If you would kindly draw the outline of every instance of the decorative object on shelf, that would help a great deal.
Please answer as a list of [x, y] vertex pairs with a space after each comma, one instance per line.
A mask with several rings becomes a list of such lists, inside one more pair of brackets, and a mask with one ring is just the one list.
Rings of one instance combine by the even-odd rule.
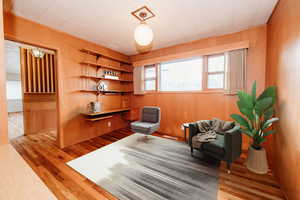
[[134, 32], [134, 36], [135, 40], [136, 48], [138, 52], [143, 53], [149, 52], [152, 48], [153, 37], [153, 32], [151, 28], [146, 22], [146, 20], [147, 20], [154, 17], [155, 16], [154, 14], [148, 7], [144, 6], [130, 13], [140, 21], [140, 25], [137, 26]]
[[95, 101], [91, 102], [87, 105], [88, 111], [90, 113], [96, 113], [101, 112], [101, 103], [99, 102], [93, 102]]
[[45, 54], [45, 52], [38, 48], [32, 48], [31, 51], [32, 55], [37, 58], [43, 58], [43, 57]]
[[117, 72], [110, 70], [104, 70], [103, 73], [103, 77], [109, 79], [119, 80], [119, 77]]
[[99, 81], [97, 85], [97, 91], [101, 92], [102, 91], [107, 91], [108, 90], [108, 86], [104, 83], [105, 82]]
[[279, 120], [279, 118], [273, 117], [275, 111], [274, 106], [276, 99], [276, 86], [267, 87], [260, 96], [256, 97], [256, 82], [253, 83], [251, 95], [243, 91], [238, 92], [239, 101], [237, 103], [239, 109], [243, 116], [236, 114], [232, 114], [231, 117], [241, 126], [240, 128], [241, 132], [252, 138], [253, 142], [248, 151], [248, 157], [246, 163], [248, 169], [253, 172], [260, 174], [266, 174], [268, 171], [268, 166], [265, 149], [261, 146], [263, 142], [265, 142], [268, 135], [275, 133], [275, 130], [272, 130], [271, 127], [273, 123]]

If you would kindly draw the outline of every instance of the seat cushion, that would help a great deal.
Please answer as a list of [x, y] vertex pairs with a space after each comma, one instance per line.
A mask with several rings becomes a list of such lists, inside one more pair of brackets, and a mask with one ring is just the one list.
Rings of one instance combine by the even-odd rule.
[[159, 126], [159, 124], [155, 123], [144, 122], [140, 121], [135, 121], [137, 122], [132, 122], [131, 124], [131, 128], [134, 132], [147, 133], [151, 133], [157, 130]]
[[159, 108], [153, 107], [144, 107], [142, 113], [142, 121], [144, 122], [157, 123], [159, 120], [159, 112], [160, 112]]
[[202, 144], [201, 148], [203, 151], [207, 151], [213, 154], [217, 154], [219, 157], [223, 157], [225, 154], [225, 150], [224, 135], [221, 135], [217, 134], [217, 139], [211, 142], [205, 143]]

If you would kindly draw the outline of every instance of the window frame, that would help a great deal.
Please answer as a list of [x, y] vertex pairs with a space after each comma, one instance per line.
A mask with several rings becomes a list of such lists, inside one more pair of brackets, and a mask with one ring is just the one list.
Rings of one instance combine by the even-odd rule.
[[[208, 55], [204, 56], [204, 66], [203, 73], [204, 71], [203, 78], [203, 91], [218, 91], [223, 92], [225, 91], [226, 75], [226, 54], [224, 53], [220, 53], [216, 54]], [[222, 56], [220, 55], [224, 56], [224, 69], [223, 71], [209, 72], [208, 70], [209, 66], [208, 63], [209, 65], [208, 59], [209, 61], [209, 57], [215, 57]], [[221, 88], [208, 88], [208, 79], [209, 75], [213, 75], [216, 74], [222, 74], [223, 76], [223, 87]]]
[[[227, 60], [227, 56], [226, 52], [222, 52], [224, 53], [211, 54], [207, 55], [203, 55], [195, 56], [198, 57], [202, 57], [203, 61], [202, 78], [202, 86], [201, 90], [189, 90], [169, 91], [161, 91], [160, 88], [161, 80], [160, 69], [160, 65], [161, 63], [149, 65], [145, 65], [144, 68], [144, 89], [145, 93], [165, 93], [169, 94], [174, 93], [172, 94], [189, 93], [201, 93], [205, 94], [224, 93], [226, 85], [226, 76]], [[208, 58], [214, 56], [219, 56], [221, 55], [225, 56], [224, 57], [224, 69], [223, 71], [213, 72], [208, 72]], [[224, 79], [223, 80], [223, 88], [208, 88], [208, 76], [211, 74], [223, 74]], [[155, 72], [156, 76], [152, 78], [146, 78], [146, 68], [153, 68], [151, 67], [155, 68]], [[146, 90], [146, 81], [148, 80], [155, 80], [155, 89], [153, 90]], [[195, 57], [194, 55], [194, 57], [174, 60], [175, 63], [176, 61], [177, 60], [185, 60], [194, 59]]]
[[[144, 66], [144, 90], [146, 93], [149, 92], [154, 92], [158, 90], [158, 80], [157, 82], [158, 76], [158, 69], [157, 64], [152, 64], [154, 65], [148, 65]], [[146, 69], [149, 68], [154, 68], [155, 70], [155, 77], [150, 78], [146, 78]], [[146, 81], [150, 81], [153, 80], [155, 81], [155, 89], [153, 90], [147, 90], [146, 87]]]

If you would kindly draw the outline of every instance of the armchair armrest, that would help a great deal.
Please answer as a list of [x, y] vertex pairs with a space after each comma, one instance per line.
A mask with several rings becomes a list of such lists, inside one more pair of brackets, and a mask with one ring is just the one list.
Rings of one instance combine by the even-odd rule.
[[189, 137], [188, 142], [191, 147], [192, 143], [192, 137], [196, 135], [197, 135], [198, 131], [198, 127], [196, 123], [190, 123], [189, 126]]
[[226, 154], [226, 159], [228, 162], [232, 162], [239, 157], [242, 151], [242, 136], [238, 126], [235, 126], [235, 127], [229, 130], [224, 133], [225, 140], [224, 142]]

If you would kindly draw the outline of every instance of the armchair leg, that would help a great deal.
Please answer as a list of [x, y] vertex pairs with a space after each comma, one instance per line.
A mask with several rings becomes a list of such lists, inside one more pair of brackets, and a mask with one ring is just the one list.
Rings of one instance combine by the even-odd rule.
[[227, 162], [227, 173], [230, 174], [231, 172], [231, 162]]
[[191, 147], [191, 155], [193, 158], [193, 147]]

